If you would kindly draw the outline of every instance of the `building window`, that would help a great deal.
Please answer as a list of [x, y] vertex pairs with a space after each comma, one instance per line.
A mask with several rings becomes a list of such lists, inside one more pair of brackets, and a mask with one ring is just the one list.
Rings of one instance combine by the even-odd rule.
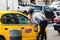
[[28, 4], [22, 1], [23, 0], [18, 0], [18, 4], [22, 6], [26, 6]]
[[18, 0], [18, 4], [21, 4], [22, 2], [22, 0]]

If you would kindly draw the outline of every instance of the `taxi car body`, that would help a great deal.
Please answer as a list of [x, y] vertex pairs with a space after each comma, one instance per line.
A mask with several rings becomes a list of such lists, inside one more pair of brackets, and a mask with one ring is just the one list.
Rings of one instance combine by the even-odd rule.
[[38, 29], [40, 29], [38, 24], [38, 28], [35, 24], [29, 24], [29, 20], [27, 16], [24, 14], [20, 12], [16, 12], [6, 11], [0, 11], [0, 40], [37, 40], [38, 35], [40, 30]]

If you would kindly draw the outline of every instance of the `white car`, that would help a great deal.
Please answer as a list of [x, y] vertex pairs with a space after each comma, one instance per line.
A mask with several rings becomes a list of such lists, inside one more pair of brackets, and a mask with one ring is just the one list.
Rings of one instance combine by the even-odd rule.
[[30, 6], [20, 6], [19, 4], [18, 8], [19, 7], [18, 11], [24, 12], [24, 11], [28, 12], [30, 8]]
[[60, 1], [54, 1], [54, 2], [49, 5], [49, 6], [52, 10], [57, 9], [59, 9], [60, 7]]
[[55, 14], [53, 21], [53, 24], [54, 30], [58, 31], [59, 35], [60, 33], [60, 11], [56, 11]]

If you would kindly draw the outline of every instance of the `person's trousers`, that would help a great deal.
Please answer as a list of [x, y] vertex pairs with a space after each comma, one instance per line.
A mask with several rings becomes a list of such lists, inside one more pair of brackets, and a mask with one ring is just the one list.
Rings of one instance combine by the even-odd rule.
[[47, 21], [45, 21], [47, 20], [43, 21], [39, 24], [40, 26], [40, 33], [38, 34], [41, 34], [41, 40], [43, 40], [45, 35], [45, 38], [47, 38], [46, 35], [46, 34], [45, 30], [47, 25]]

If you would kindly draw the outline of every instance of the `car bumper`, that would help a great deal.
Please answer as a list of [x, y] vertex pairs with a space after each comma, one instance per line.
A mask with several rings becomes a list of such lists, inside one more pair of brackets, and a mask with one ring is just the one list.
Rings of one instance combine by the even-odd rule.
[[54, 26], [54, 30], [60, 30], [60, 24], [58, 24], [54, 23], [53, 26]]

